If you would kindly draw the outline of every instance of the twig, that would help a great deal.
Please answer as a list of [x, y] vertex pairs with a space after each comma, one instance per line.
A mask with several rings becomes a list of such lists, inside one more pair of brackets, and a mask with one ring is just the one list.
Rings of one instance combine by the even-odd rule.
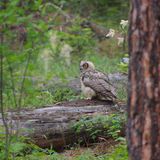
[[[9, 128], [6, 120], [4, 108], [3, 101], [3, 49], [1, 50], [0, 59], [0, 109], [3, 123], [5, 130], [5, 159], [8, 160], [9, 154], [9, 139], [10, 137], [9, 132]], [[2, 47], [3, 45], [3, 36], [1, 32], [0, 39], [0, 43]]]
[[23, 92], [24, 88], [25, 78], [28, 68], [31, 57], [31, 55], [32, 51], [29, 51], [29, 53], [26, 66], [24, 70], [22, 82], [21, 81], [20, 95], [18, 101], [18, 109], [20, 109], [21, 105]]
[[8, 64], [8, 67], [11, 79], [11, 86], [12, 84], [11, 88], [14, 100], [15, 107], [17, 108], [17, 101], [15, 91], [15, 86], [14, 81], [13, 70], [9, 61], [7, 57], [6, 56], [6, 60]]
[[70, 17], [68, 16], [70, 15], [65, 14], [67, 13], [62, 10], [63, 6], [63, 5], [62, 3], [60, 7], [52, 3], [48, 3], [44, 6], [46, 7], [51, 6], [56, 9], [57, 9], [57, 14], [52, 18], [55, 19], [56, 17], [56, 15], [57, 17], [60, 12], [64, 17], [66, 17], [67, 22]]
[[[18, 111], [17, 110], [18, 115], [19, 115], [22, 102], [22, 98], [24, 87], [25, 81], [25, 77], [28, 69], [29, 63], [31, 58], [32, 50], [29, 50], [29, 53], [26, 66], [24, 70], [23, 77], [22, 75], [23, 78], [20, 87], [21, 85], [20, 91], [20, 95], [18, 99], [17, 107]], [[19, 121], [17, 121], [17, 126], [16, 135], [18, 139], [19, 129]], [[32, 49], [33, 47], [33, 41], [32, 43]]]

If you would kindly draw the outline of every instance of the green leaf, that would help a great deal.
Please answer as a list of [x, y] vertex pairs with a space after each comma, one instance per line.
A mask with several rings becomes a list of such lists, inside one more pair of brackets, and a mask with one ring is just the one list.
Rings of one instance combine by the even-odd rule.
[[16, 154], [20, 154], [20, 152], [22, 152], [26, 147], [27, 149], [27, 144], [22, 142], [15, 142], [17, 143], [12, 143], [10, 147], [10, 152]]

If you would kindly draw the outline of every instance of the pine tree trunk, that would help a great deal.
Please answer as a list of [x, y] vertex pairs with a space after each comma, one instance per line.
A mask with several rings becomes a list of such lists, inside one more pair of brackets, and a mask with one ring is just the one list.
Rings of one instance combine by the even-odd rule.
[[160, 160], [160, 0], [132, 0], [132, 5], [130, 17], [129, 36], [129, 48], [130, 60], [129, 71], [128, 110], [127, 138], [128, 140], [129, 156], [131, 160]]

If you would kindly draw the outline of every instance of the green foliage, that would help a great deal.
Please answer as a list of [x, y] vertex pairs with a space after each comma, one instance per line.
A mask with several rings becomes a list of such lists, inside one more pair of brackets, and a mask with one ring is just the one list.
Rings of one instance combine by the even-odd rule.
[[[42, 4], [40, 0], [39, 1], [20, 3], [20, 0], [10, 0], [5, 2], [1, 2], [2, 9], [0, 11], [0, 15], [2, 20], [1, 27], [3, 42], [1, 42], [1, 54], [3, 54], [4, 75], [3, 76], [4, 86], [3, 90], [5, 106], [8, 107], [9, 104], [12, 104], [12, 106], [21, 107], [22, 105], [22, 100], [25, 96], [25, 90], [24, 92], [25, 84], [25, 77], [27, 74], [28, 69], [32, 71], [32, 67], [29, 68], [29, 63], [33, 64], [35, 59], [37, 58], [37, 54], [44, 45], [39, 45], [46, 41], [47, 37], [44, 34], [48, 28], [48, 24], [39, 19], [34, 19], [34, 14], [39, 11], [39, 8]], [[43, 31], [41, 30], [43, 27]]]
[[120, 62], [119, 65], [120, 68], [119, 69], [121, 72], [128, 73], [128, 64], [126, 63]]
[[[25, 97], [22, 101], [22, 106], [26, 107], [27, 105], [27, 108], [31, 107], [31, 108], [35, 107], [35, 108], [52, 104], [63, 101], [68, 101], [75, 100], [80, 98], [80, 95], [77, 95], [77, 93], [71, 89], [66, 87], [56, 87], [54, 88], [52, 87], [48, 89], [46, 87], [45, 90], [34, 90], [34, 88], [29, 88], [31, 89], [27, 90], [24, 91]], [[8, 92], [8, 94], [4, 94], [4, 100], [6, 100], [5, 106], [13, 106], [11, 107], [13, 110], [14, 98], [11, 93], [12, 92]], [[8, 98], [10, 98], [10, 101], [7, 101]]]
[[[25, 82], [22, 95], [22, 101], [21, 106], [24, 107], [40, 107], [46, 105], [52, 104], [61, 101], [70, 100], [74, 100], [80, 97], [80, 94], [79, 96], [72, 90], [68, 88], [62, 88], [63, 83], [64, 85], [68, 83], [72, 77], [78, 77], [79, 75], [79, 61], [75, 60], [73, 60], [72, 66], [68, 67], [64, 66], [64, 61], [60, 60], [58, 62], [58, 66], [56, 60], [49, 59], [51, 64], [49, 69], [47, 73], [44, 73], [42, 61], [37, 59], [35, 63], [34, 55], [33, 57], [30, 61], [30, 63], [28, 67], [28, 71], [26, 76], [21, 75], [23, 71], [24, 72], [25, 63], [18, 64], [18, 61], [17, 56], [15, 56], [14, 61], [15, 62], [11, 63], [14, 60], [10, 58], [10, 64], [13, 70], [14, 77], [12, 77], [9, 73], [9, 68], [7, 69], [5, 73], [6, 73], [5, 77], [6, 79], [5, 83], [7, 87], [5, 88], [4, 97], [5, 106], [11, 108], [15, 108], [14, 99], [12, 89], [12, 80], [14, 80], [16, 99], [20, 96], [19, 89], [20, 91], [20, 85], [23, 79], [23, 77], [25, 77]], [[88, 54], [84, 56], [84, 58], [85, 59], [92, 61], [96, 64], [96, 68], [99, 70], [103, 71], [105, 73], [109, 73], [118, 72], [119, 70], [118, 68], [119, 58], [110, 58], [108, 57], [95, 54], [90, 55]], [[118, 94], [121, 95], [119, 96], [124, 95], [122, 98], [124, 97], [125, 99], [125, 94]], [[123, 92], [123, 87], [122, 90]]]
[[88, 151], [87, 151], [82, 154], [76, 157], [75, 156], [75, 160], [95, 160], [100, 159], [96, 157], [93, 155], [94, 154]]
[[83, 56], [87, 54], [91, 54], [95, 53], [95, 47], [96, 41], [97, 40], [93, 39], [93, 34], [90, 28], [82, 28], [81, 25], [80, 25], [83, 20], [82, 18], [78, 17], [77, 16], [74, 20], [74, 25], [73, 25], [69, 28], [68, 32], [59, 32], [58, 34], [59, 38], [65, 42], [66, 43], [72, 46], [74, 50], [73, 49], [72, 55], [77, 58], [82, 57], [80, 58], [85, 57]]
[[105, 21], [103, 20], [107, 21], [108, 24], [116, 25], [120, 22], [118, 21], [125, 18], [128, 16], [129, 6], [129, 1], [123, 0], [113, 0], [115, 1], [109, 0], [103, 0], [99, 1], [95, 0], [83, 0], [76, 2], [78, 1], [73, 0], [69, 0], [66, 4], [67, 8], [69, 5], [73, 12], [78, 13], [81, 15], [86, 16], [93, 18], [97, 17], [96, 18]]
[[101, 71], [108, 74], [111, 73], [115, 73], [119, 71], [118, 68], [119, 61], [119, 57], [110, 57], [101, 55], [93, 54], [92, 56], [86, 55], [85, 58], [86, 59], [93, 62], [95, 65], [96, 63], [96, 68]]
[[[119, 49], [114, 41], [109, 41], [105, 43], [98, 42], [93, 36], [93, 32], [87, 28], [83, 28], [79, 25], [85, 19], [79, 16], [84, 16], [86, 20], [89, 14], [92, 22], [92, 20], [118, 29], [117, 25], [121, 19], [126, 19], [128, 10], [128, 1], [121, 0], [119, 1], [104, 0], [100, 1], [94, 0], [81, 0], [83, 1], [65, 0], [46, 1], [38, 0], [34, 1], [10, 0], [0, 2], [0, 29], [1, 35], [0, 39], [4, 39], [0, 43], [0, 55], [3, 55], [3, 99], [5, 109], [11, 108], [32, 107], [38, 107], [55, 103], [66, 100], [68, 101], [79, 98], [79, 95], [67, 87], [59, 87], [56, 82], [66, 83], [72, 79], [79, 76], [79, 61], [82, 59], [90, 60], [97, 64], [97, 68], [107, 73], [111, 73], [119, 71], [118, 68], [119, 56], [117, 56]], [[43, 150], [25, 141], [24, 137], [20, 137], [18, 138], [11, 135], [9, 150], [9, 159], [24, 159], [28, 160], [47, 159], [56, 160], [67, 159], [51, 150]], [[105, 135], [117, 139], [120, 128], [120, 123], [121, 119], [117, 116], [113, 115], [109, 117], [98, 117], [93, 119], [85, 118], [74, 126], [77, 131], [82, 129], [95, 140], [98, 136]], [[60, 52], [64, 44], [68, 44], [74, 49], [71, 53], [71, 66], [66, 65], [64, 60], [60, 56]], [[5, 159], [4, 151], [5, 141], [4, 142], [5, 136], [4, 130], [0, 134], [0, 156], [2, 160]], [[79, 159], [94, 159], [95, 157], [89, 153], [76, 158]], [[53, 41], [51, 43], [52, 33], [57, 35], [57, 43], [54, 47]], [[65, 27], [66, 22], [71, 24], [61, 32], [55, 27]], [[98, 129], [98, 123], [104, 127], [104, 132]], [[98, 44], [102, 44], [102, 49], [106, 48], [106, 50], [102, 51]], [[49, 52], [45, 53], [44, 49], [49, 50]], [[108, 55], [113, 58], [108, 58]]]
[[[79, 5], [79, 2], [74, 1], [55, 1], [55, 3], [48, 1], [44, 3], [40, 0], [31, 2], [29, 1], [24, 2], [17, 0], [11, 0], [6, 3], [2, 4], [3, 8], [0, 12], [1, 29], [3, 34], [4, 41], [0, 46], [1, 53], [3, 53], [4, 59], [4, 92], [3, 94], [5, 107], [17, 107], [40, 106], [50, 104], [62, 100], [75, 99], [76, 97], [71, 92], [61, 91], [66, 93], [66, 97], [58, 91], [54, 95], [46, 91], [46, 84], [51, 82], [54, 77], [64, 81], [69, 81], [70, 77], [75, 77], [79, 76], [79, 70], [78, 68], [80, 59], [87, 59], [92, 61], [97, 64], [97, 68], [107, 73], [115, 72], [119, 71], [117, 65], [120, 58], [113, 57], [120, 51], [115, 47], [115, 42], [109, 41], [105, 44], [103, 44], [103, 48], [108, 48], [103, 54], [113, 55], [111, 59], [105, 55], [101, 55], [101, 53], [96, 53], [98, 42], [93, 37], [93, 32], [88, 28], [82, 28], [80, 25], [84, 19], [77, 15], [72, 19], [72, 23], [65, 31], [61, 32], [57, 30], [47, 30], [50, 28], [55, 27], [64, 22], [60, 18], [69, 10], [65, 10], [68, 5], [70, 9], [76, 5]], [[98, 14], [98, 9], [102, 10], [110, 4], [113, 8], [121, 4], [122, 6], [122, 2], [116, 2], [116, 6], [112, 5], [111, 2], [82, 1], [80, 5], [88, 6], [89, 5], [93, 6], [92, 9], [97, 11], [93, 14]], [[67, 66], [59, 54], [64, 44], [68, 44], [74, 49], [71, 53], [71, 66]], [[57, 43], [53, 48], [53, 44], [50, 40], [52, 36], [51, 32], [57, 36]], [[64, 5], [63, 9], [58, 8], [60, 5]], [[45, 49], [49, 49], [49, 52], [45, 53]], [[57, 17], [52, 16], [57, 12]], [[40, 91], [45, 90], [45, 93]], [[113, 48], [115, 52], [112, 52]]]
[[59, 88], [55, 89], [52, 93], [54, 102], [68, 101], [77, 99], [80, 97], [78, 96], [77, 96], [75, 92], [69, 88], [64, 88], [66, 87], [62, 88]]
[[118, 99], [123, 101], [126, 102], [127, 98], [127, 90], [125, 86], [124, 88], [124, 84], [119, 84], [118, 86], [117, 93], [117, 97]]
[[[9, 148], [9, 159], [10, 159], [14, 158], [12, 157], [23, 156], [30, 153], [32, 150], [33, 146], [29, 144], [25, 143], [25, 138], [23, 137], [19, 137], [18, 140], [16, 136], [12, 136], [11, 138], [10, 136], [10, 146], [8, 146]], [[1, 128], [0, 141], [0, 154], [1, 160], [5, 160], [6, 156], [5, 158], [5, 142], [3, 128]]]
[[86, 137], [93, 139], [91, 140], [95, 140], [99, 137], [104, 137], [108, 138], [110, 137], [116, 139], [120, 138], [119, 137], [119, 134], [125, 122], [125, 115], [119, 114], [113, 114], [109, 115], [100, 115], [90, 118], [92, 117], [85, 117], [81, 119], [72, 126], [72, 127], [75, 131], [77, 134], [82, 133], [83, 133], [87, 136]]
[[[128, 31], [128, 21], [127, 20], [125, 21], [126, 20], [121, 20], [120, 25], [120, 30], [125, 40], [124, 42], [123, 40], [122, 46], [123, 44], [124, 53], [125, 51], [125, 47], [128, 46], [128, 43], [126, 39]], [[119, 65], [119, 69], [121, 72], [128, 73], [128, 63], [120, 62]], [[127, 58], [130, 56], [127, 54], [123, 54], [123, 58]]]
[[27, 93], [26, 97], [25, 97], [22, 105], [25, 106], [26, 104], [28, 108], [31, 107], [33, 108], [34, 107], [38, 108], [36, 107], [39, 106], [37, 107], [48, 105], [53, 103], [53, 96], [50, 92], [46, 91], [37, 91], [33, 90], [33, 91]]
[[75, 160], [126, 160], [128, 159], [128, 155], [127, 148], [125, 143], [122, 143], [118, 145], [111, 151], [113, 152], [109, 153], [108, 153], [104, 155], [96, 156], [95, 156], [93, 152], [89, 151], [87, 151], [80, 155], [75, 157], [75, 158], [72, 159]]
[[[61, 154], [58, 153], [53, 150], [49, 149], [42, 149], [35, 145], [29, 142], [29, 140], [24, 137], [19, 137], [18, 140], [16, 136], [12, 136], [10, 142], [11, 144], [9, 150], [9, 160], [15, 159], [16, 160], [69, 160], [70, 158]], [[78, 156], [72, 157], [73, 160], [91, 160], [89, 159], [98, 160], [126, 160], [128, 159], [128, 155], [126, 147], [126, 145], [124, 142], [112, 149], [112, 152], [110, 153], [104, 154], [106, 155], [95, 156], [94, 153], [88, 150]], [[1, 160], [5, 160], [4, 153], [4, 134], [2, 134], [4, 131], [2, 127], [1, 126], [0, 133], [0, 154]], [[112, 127], [111, 132], [114, 130], [115, 133], [115, 131]]]
[[127, 160], [128, 158], [128, 156], [127, 147], [125, 143], [123, 144], [121, 144], [116, 147], [113, 151], [113, 152], [109, 154], [105, 154], [107, 155], [101, 157], [100, 160]]
[[[130, 64], [122, 62], [121, 62], [117, 65], [119, 66], [119, 71], [123, 72], [124, 73], [128, 73], [128, 65]], [[123, 58], [128, 58], [129, 57], [128, 54], [125, 54]]]
[[[26, 137], [21, 136], [17, 137], [17, 136], [13, 134], [10, 138], [10, 146], [8, 146], [9, 148], [9, 160], [15, 159], [18, 160], [36, 160], [45, 158], [50, 155], [54, 154], [58, 157], [55, 151], [53, 150], [46, 149], [42, 149], [35, 145], [30, 142], [30, 140], [25, 138]], [[0, 154], [1, 160], [6, 160], [5, 155], [5, 150], [4, 145], [5, 147], [4, 143], [5, 145], [4, 133], [3, 135], [4, 130], [2, 127], [0, 130]], [[52, 159], [51, 157], [50, 159]]]

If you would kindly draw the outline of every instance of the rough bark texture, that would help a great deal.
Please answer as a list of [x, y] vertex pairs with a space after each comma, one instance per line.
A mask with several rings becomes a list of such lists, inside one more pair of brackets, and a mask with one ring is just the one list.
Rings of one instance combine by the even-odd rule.
[[129, 76], [128, 117], [127, 135], [128, 141], [129, 155], [131, 160], [160, 160], [160, 0], [132, 0], [132, 5], [130, 17], [129, 38], [129, 51], [130, 55]]
[[[71, 127], [76, 121], [80, 120], [82, 116], [94, 116], [98, 114], [108, 114], [117, 111], [113, 104], [108, 104], [102, 103], [98, 105], [89, 105], [83, 106], [73, 105], [72, 102], [70, 106], [54, 106], [43, 108], [32, 110], [22, 110], [18, 115], [17, 112], [8, 112], [7, 115], [7, 121], [10, 125], [11, 128], [12, 126], [12, 132], [17, 130], [18, 127], [20, 130], [20, 134], [29, 137], [33, 140], [34, 143], [43, 148], [52, 146], [55, 149], [62, 149], [65, 145], [73, 143], [75, 143], [77, 139], [76, 135], [77, 136], [71, 128]], [[0, 115], [0, 125], [3, 125], [1, 114]], [[125, 108], [122, 104], [121, 108]]]

